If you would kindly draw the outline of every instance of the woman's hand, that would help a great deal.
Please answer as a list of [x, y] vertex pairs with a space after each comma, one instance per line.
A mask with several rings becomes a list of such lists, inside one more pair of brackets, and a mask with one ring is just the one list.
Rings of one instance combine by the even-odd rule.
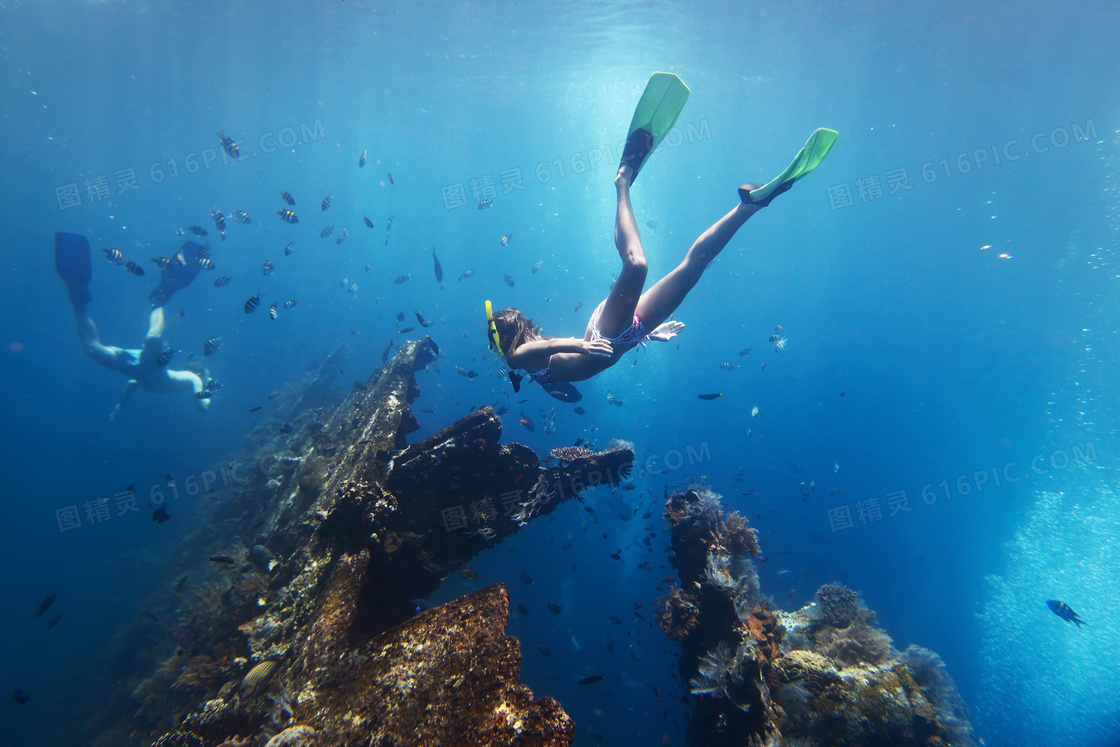
[[677, 321], [669, 321], [660, 325], [649, 333], [648, 337], [654, 341], [666, 341], [677, 335], [686, 326], [682, 323]]
[[613, 353], [613, 349], [611, 345], [607, 340], [602, 338], [592, 341], [583, 340], [583, 349], [584, 353], [601, 357], [610, 357]]

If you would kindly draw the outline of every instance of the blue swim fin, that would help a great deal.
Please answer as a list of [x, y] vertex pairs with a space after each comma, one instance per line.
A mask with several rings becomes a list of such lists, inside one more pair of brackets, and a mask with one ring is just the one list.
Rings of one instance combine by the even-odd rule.
[[57, 273], [67, 286], [71, 303], [76, 311], [84, 312], [92, 299], [88, 288], [91, 277], [90, 245], [86, 237], [77, 233], [55, 233], [55, 264]]
[[183, 244], [175, 258], [164, 268], [161, 274], [160, 284], [148, 296], [152, 306], [157, 307], [165, 305], [176, 291], [186, 287], [194, 280], [201, 268], [199, 261], [199, 250], [204, 247], [194, 242], [188, 241]]

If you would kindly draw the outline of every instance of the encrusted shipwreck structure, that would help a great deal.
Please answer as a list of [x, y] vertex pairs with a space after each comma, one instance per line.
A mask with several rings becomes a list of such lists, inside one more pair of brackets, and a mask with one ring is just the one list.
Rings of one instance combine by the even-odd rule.
[[[414, 599], [427, 597], [442, 578], [539, 515], [588, 488], [626, 478], [633, 459], [633, 450], [622, 448], [589, 454], [546, 469], [533, 451], [517, 443], [500, 445], [501, 422], [490, 408], [482, 408], [418, 444], [406, 445], [405, 437], [419, 427], [408, 404], [420, 394], [414, 373], [439, 355], [434, 342], [427, 338], [404, 344], [393, 359], [334, 406], [288, 422], [274, 420], [258, 430], [256, 468], [214, 507], [207, 528], [190, 541], [216, 553], [208, 564], [225, 563], [218, 579], [182, 589], [181, 624], [170, 631], [179, 651], [134, 689], [143, 706], [130, 725], [145, 724], [150, 735], [142, 744], [169, 745], [375, 745], [567, 745], [575, 725], [556, 700], [538, 697], [519, 683], [520, 655], [518, 642], [504, 633], [508, 612], [507, 590], [499, 583], [417, 615]], [[108, 744], [121, 732], [103, 733]]]
[[717, 495], [702, 487], [692, 487], [669, 497], [664, 514], [671, 529], [673, 561], [682, 582], [657, 602], [660, 624], [666, 636], [682, 645], [681, 674], [696, 699], [688, 731], [688, 743], [708, 747], [799, 744], [835, 747], [975, 746], [967, 710], [938, 655], [914, 645], [899, 654], [854, 591], [837, 584], [822, 585], [813, 603], [791, 614], [777, 610], [761, 597], [753, 558], [759, 551], [755, 532], [737, 512], [724, 515]]

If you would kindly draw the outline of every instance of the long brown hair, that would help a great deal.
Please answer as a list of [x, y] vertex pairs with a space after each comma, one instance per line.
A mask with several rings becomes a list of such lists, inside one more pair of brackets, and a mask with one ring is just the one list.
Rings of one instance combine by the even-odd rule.
[[532, 321], [518, 310], [511, 306], [493, 313], [493, 317], [500, 341], [503, 354], [508, 357], [509, 354], [522, 344], [539, 339], [552, 339], [547, 337], [542, 337]]

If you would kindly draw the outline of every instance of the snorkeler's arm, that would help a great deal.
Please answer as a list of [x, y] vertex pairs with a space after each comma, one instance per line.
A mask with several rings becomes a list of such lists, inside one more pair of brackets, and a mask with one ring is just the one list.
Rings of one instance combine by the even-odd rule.
[[121, 410], [133, 393], [139, 387], [139, 382], [134, 379], [130, 379], [125, 386], [118, 404], [114, 407], [109, 416], [110, 421], [115, 421]]
[[529, 371], [532, 359], [545, 359], [554, 354], [563, 353], [586, 354], [608, 357], [614, 352], [609, 342], [603, 339], [589, 341], [579, 338], [553, 338], [548, 340], [543, 339], [525, 343], [519, 346], [507, 356], [507, 361], [513, 368], [523, 368]]

